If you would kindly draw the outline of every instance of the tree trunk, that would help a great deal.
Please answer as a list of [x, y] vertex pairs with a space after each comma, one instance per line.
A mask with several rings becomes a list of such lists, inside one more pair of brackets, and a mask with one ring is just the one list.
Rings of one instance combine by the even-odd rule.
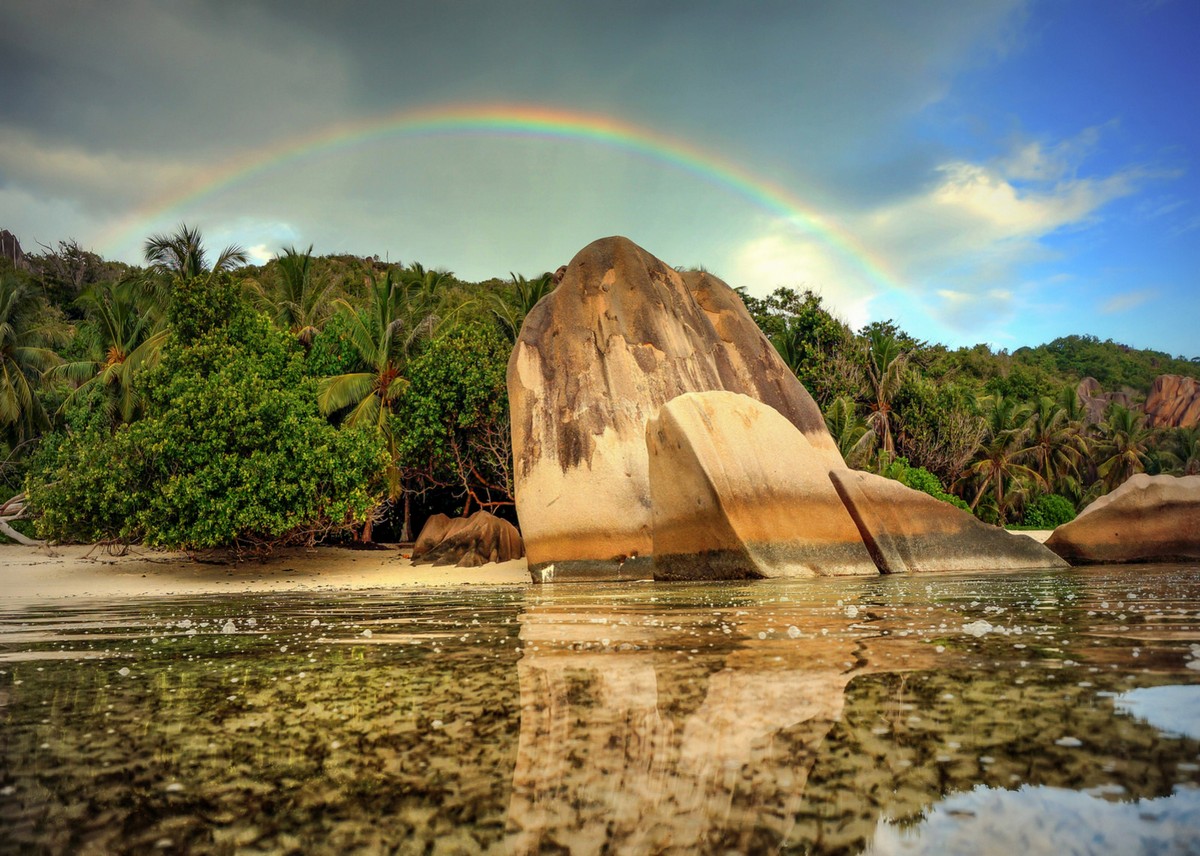
[[44, 546], [46, 542], [39, 540], [31, 539], [17, 531], [9, 525], [9, 518], [4, 518], [0, 517], [0, 530], [5, 536], [22, 545], [27, 546]]
[[405, 491], [404, 496], [404, 505], [402, 529], [400, 535], [400, 542], [408, 542], [413, 541], [411, 527], [411, 500], [409, 492]]

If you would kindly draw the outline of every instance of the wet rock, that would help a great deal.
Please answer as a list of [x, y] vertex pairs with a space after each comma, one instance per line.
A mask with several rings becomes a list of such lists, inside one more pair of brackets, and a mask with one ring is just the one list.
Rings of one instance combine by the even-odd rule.
[[795, 426], [773, 409], [745, 395], [726, 391], [684, 394], [665, 404], [646, 426], [653, 525], [653, 555], [655, 579], [726, 579], [829, 575], [873, 575], [878, 573], [855, 525], [828, 479], [829, 463]]
[[1162, 561], [1200, 558], [1200, 476], [1174, 476], [1137, 474], [1111, 493], [1098, 499], [1083, 510], [1076, 519], [1057, 528], [1045, 543], [1047, 547], [1072, 564]]
[[1145, 408], [1149, 427], [1192, 427], [1200, 424], [1200, 382], [1194, 379], [1175, 375], [1159, 375], [1153, 382], [1146, 401]]
[[1033, 539], [985, 523], [948, 503], [884, 477], [843, 468], [830, 471], [829, 477], [853, 519], [879, 570], [884, 573], [919, 573], [1001, 569], [1012, 570], [1066, 567], [1066, 563]]
[[667, 402], [684, 393], [721, 390], [743, 393], [774, 408], [805, 436], [817, 455], [827, 458], [830, 465], [843, 465], [817, 406], [754, 323], [733, 289], [706, 273], [681, 274], [625, 238], [615, 237], [592, 242], [569, 263], [559, 286], [527, 315], [508, 367], [508, 387], [512, 413], [516, 501], [534, 579], [642, 579], [651, 573], [652, 518], [645, 433], [647, 421]]
[[491, 562], [501, 562], [521, 558], [524, 554], [521, 536], [513, 525], [481, 509], [467, 518], [449, 518], [444, 515], [435, 515], [426, 522], [414, 546], [412, 560], [414, 564], [431, 564], [438, 566], [476, 567]]

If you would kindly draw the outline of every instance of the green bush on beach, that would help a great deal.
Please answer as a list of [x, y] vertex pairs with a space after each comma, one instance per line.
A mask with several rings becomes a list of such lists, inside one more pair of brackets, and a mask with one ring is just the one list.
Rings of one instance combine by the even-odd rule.
[[235, 282], [223, 275], [180, 281], [172, 300], [169, 338], [160, 363], [143, 375], [146, 417], [110, 430], [94, 425], [79, 434], [68, 434], [54, 454], [45, 456], [49, 468], [32, 474], [28, 483], [31, 505], [40, 513], [39, 530], [44, 537], [69, 541], [119, 540], [186, 549], [310, 540], [360, 523], [376, 501], [375, 492], [384, 464], [380, 442], [368, 432], [334, 428], [317, 412], [316, 381], [304, 373], [303, 351], [294, 338], [272, 327], [268, 318], [248, 308]]

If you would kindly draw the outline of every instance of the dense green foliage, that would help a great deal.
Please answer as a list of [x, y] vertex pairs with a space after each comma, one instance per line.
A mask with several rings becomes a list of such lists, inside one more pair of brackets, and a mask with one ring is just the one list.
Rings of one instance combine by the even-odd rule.
[[[200, 549], [355, 536], [369, 540], [377, 523], [394, 537], [412, 537], [413, 509], [453, 513], [512, 505], [512, 456], [505, 377], [508, 358], [524, 317], [556, 284], [551, 273], [466, 283], [447, 271], [351, 256], [317, 256], [288, 247], [264, 266], [250, 266], [237, 246], [210, 256], [198, 230], [185, 226], [147, 240], [145, 269], [109, 262], [69, 241], [29, 258], [24, 268], [0, 260], [0, 482], [14, 495], [26, 489], [39, 533], [60, 540], [122, 540]], [[1135, 473], [1200, 473], [1200, 428], [1149, 429], [1138, 406], [1156, 375], [1169, 372], [1200, 378], [1200, 362], [1075, 335], [1009, 354], [983, 345], [954, 349], [919, 341], [887, 319], [853, 331], [812, 292], [781, 288], [761, 299], [740, 291], [753, 318], [821, 408], [831, 435], [850, 466], [884, 474], [995, 523], [1053, 527]], [[1083, 377], [1095, 377], [1105, 391], [1122, 390], [1132, 407], [1111, 406], [1099, 421], [1090, 421], [1074, 387]]]
[[755, 321], [776, 347], [784, 361], [809, 391], [823, 410], [837, 398], [856, 394], [863, 378], [864, 366], [849, 357], [853, 349], [854, 336], [848, 326], [836, 318], [823, 307], [819, 296], [810, 290], [800, 293], [788, 288], [780, 288], [764, 299], [755, 298], [742, 289], [739, 293]]
[[959, 497], [949, 493], [939, 479], [926, 468], [911, 466], [906, 458], [900, 457], [893, 460], [885, 466], [881, 474], [888, 478], [896, 480], [913, 489], [921, 491], [937, 499], [947, 502], [965, 510], [969, 510], [968, 504]]
[[1027, 505], [1024, 513], [1023, 522], [1025, 526], [1043, 529], [1053, 529], [1062, 524], [1069, 522], [1075, 518], [1076, 512], [1074, 504], [1067, 498], [1057, 494], [1044, 494], [1037, 497]]
[[511, 343], [496, 330], [477, 323], [453, 328], [434, 339], [409, 368], [409, 382], [394, 418], [400, 464], [406, 469], [410, 482], [420, 489], [438, 486], [452, 486], [460, 490], [467, 500], [463, 513], [470, 513], [470, 505], [493, 508], [511, 500], [511, 439], [508, 416], [506, 373]]
[[1105, 389], [1129, 388], [1143, 391], [1147, 390], [1155, 377], [1162, 374], [1176, 374], [1200, 379], [1200, 357], [1172, 357], [1164, 352], [1134, 349], [1108, 340], [1102, 341], [1093, 336], [1072, 335], [1056, 339], [1050, 343], [1031, 348], [1022, 348], [1013, 353], [1014, 359], [1020, 363], [1074, 381], [1093, 376]]
[[219, 276], [178, 281], [170, 314], [171, 335], [160, 364], [144, 374], [146, 417], [109, 432], [102, 424], [67, 436], [42, 477], [30, 480], [30, 500], [41, 513], [39, 527], [44, 536], [62, 540], [132, 540], [191, 549], [288, 541], [306, 541], [360, 522], [374, 501], [370, 488], [384, 464], [377, 441], [368, 432], [333, 428], [317, 411], [315, 381], [305, 376], [301, 350], [289, 336], [272, 328], [266, 316], [248, 310], [233, 280]]

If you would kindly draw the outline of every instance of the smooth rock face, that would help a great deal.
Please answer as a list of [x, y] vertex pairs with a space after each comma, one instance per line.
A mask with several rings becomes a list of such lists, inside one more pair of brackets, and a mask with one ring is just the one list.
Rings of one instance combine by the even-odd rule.
[[534, 580], [647, 578], [651, 575], [652, 519], [645, 425], [663, 404], [684, 393], [717, 390], [740, 392], [770, 405], [799, 429], [829, 466], [843, 465], [815, 403], [760, 332], [731, 287], [704, 273], [682, 275], [627, 239], [616, 237], [592, 242], [571, 260], [558, 287], [535, 307], [525, 319], [507, 370], [512, 418], [516, 503]]
[[1085, 508], [1076, 519], [1056, 528], [1044, 545], [1072, 564], [1166, 561], [1200, 558], [1200, 475], [1182, 477], [1139, 474]]
[[426, 523], [414, 545], [412, 560], [414, 564], [432, 564], [436, 566], [456, 565], [460, 567], [475, 567], [492, 562], [500, 562], [521, 558], [524, 554], [521, 536], [513, 525], [481, 509], [467, 518], [450, 518], [440, 514], [432, 516]]
[[956, 507], [891, 479], [865, 472], [844, 469], [830, 471], [829, 476], [854, 521], [875, 563], [882, 573], [916, 573], [1063, 568], [1068, 566], [1064, 561], [1033, 539], [985, 523]]
[[732, 391], [683, 394], [664, 405], [646, 428], [652, 513], [654, 576], [661, 580], [727, 579], [827, 575], [874, 575], [878, 572], [856, 528], [828, 478], [829, 463], [793, 424], [767, 405]]
[[1192, 427], [1200, 424], [1200, 383], [1194, 379], [1176, 375], [1159, 375], [1153, 382], [1145, 404], [1147, 423], [1150, 427]]

